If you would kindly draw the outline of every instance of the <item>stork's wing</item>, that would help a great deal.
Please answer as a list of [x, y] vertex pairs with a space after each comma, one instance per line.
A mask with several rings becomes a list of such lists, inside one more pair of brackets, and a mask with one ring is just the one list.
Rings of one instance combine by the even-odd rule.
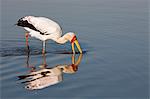
[[38, 32], [40, 32], [40, 34], [45, 35], [49, 35], [55, 33], [59, 33], [61, 35], [62, 34], [62, 30], [58, 23], [57, 23], [54, 21], [50, 19], [43, 17], [37, 17], [31, 16], [28, 16], [24, 17], [18, 20], [18, 23], [16, 25], [23, 27], [26, 27]]
[[54, 21], [50, 19], [43, 17], [33, 17], [30, 19], [30, 23], [32, 23], [35, 28], [39, 31], [41, 31], [39, 32], [43, 35], [47, 35], [51, 34], [56, 33], [56, 32], [61, 34], [62, 32], [62, 30], [58, 23], [57, 23]]
[[26, 27], [35, 31], [40, 32], [40, 34], [44, 35], [46, 33], [43, 33], [39, 30], [31, 23], [27, 22], [29, 21], [24, 19], [25, 18], [20, 18], [17, 23], [16, 25], [18, 26], [25, 27]]

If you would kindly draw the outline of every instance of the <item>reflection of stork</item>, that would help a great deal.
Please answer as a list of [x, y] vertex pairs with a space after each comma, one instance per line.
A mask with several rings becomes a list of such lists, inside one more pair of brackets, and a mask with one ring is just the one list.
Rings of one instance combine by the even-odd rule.
[[[26, 59], [27, 57], [26, 62], [27, 67], [33, 67], [31, 66], [30, 65], [29, 63], [30, 59], [30, 53], [28, 51], [27, 54]], [[47, 66], [46, 61], [46, 54], [44, 54], [46, 53], [42, 54], [43, 59], [42, 57], [43, 60], [42, 63], [42, 66], [46, 67]]]
[[63, 44], [67, 42], [68, 41], [70, 41], [72, 45], [72, 50], [75, 55], [74, 45], [75, 43], [80, 53], [82, 53], [82, 51], [79, 44], [75, 34], [72, 32], [67, 33], [63, 36], [61, 38], [62, 32], [62, 30], [58, 23], [57, 23], [54, 21], [50, 19], [43, 17], [27, 16], [24, 17], [18, 20], [18, 23], [16, 25], [23, 27], [25, 27], [23, 28], [29, 32], [29, 33], [26, 33], [26, 44], [29, 50], [28, 41], [28, 37], [30, 33], [30, 37], [31, 36], [34, 37], [42, 41], [43, 41], [43, 46], [42, 53], [45, 53], [46, 41], [47, 40], [51, 39], [51, 40], [55, 41], [60, 44]]
[[30, 73], [26, 75], [24, 75], [18, 76], [19, 80], [25, 80], [21, 83], [25, 83], [26, 84], [25, 88], [31, 90], [37, 89], [41, 89], [49, 86], [52, 85], [56, 84], [62, 81], [63, 80], [62, 77], [63, 79], [62, 74], [65, 73], [75, 73], [78, 69], [78, 67], [80, 63], [82, 58], [82, 54], [79, 55], [77, 60], [75, 60], [75, 56], [73, 53], [72, 58], [72, 63], [68, 65], [68, 64], [59, 65], [55, 66], [52, 68], [46, 68], [45, 65], [42, 64], [40, 67], [39, 65], [40, 69], [41, 70], [33, 71]]

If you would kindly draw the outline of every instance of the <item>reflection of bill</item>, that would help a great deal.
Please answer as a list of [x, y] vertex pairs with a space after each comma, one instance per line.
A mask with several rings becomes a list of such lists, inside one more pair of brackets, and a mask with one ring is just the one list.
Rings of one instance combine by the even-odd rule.
[[[75, 57], [73, 54], [72, 59], [72, 64], [70, 65], [58, 65], [52, 68], [43, 68], [37, 71], [31, 72], [31, 73], [26, 75], [18, 76], [20, 80], [26, 79], [25, 80], [25, 81], [21, 83], [25, 83], [26, 84], [25, 88], [31, 90], [37, 89], [41, 89], [47, 87], [58, 83], [62, 81], [63, 80], [62, 77], [63, 79], [62, 74], [65, 73], [74, 73], [78, 70], [78, 66], [81, 61], [82, 57], [82, 54], [80, 54], [77, 61], [75, 61]], [[42, 67], [41, 65], [40, 67]]]

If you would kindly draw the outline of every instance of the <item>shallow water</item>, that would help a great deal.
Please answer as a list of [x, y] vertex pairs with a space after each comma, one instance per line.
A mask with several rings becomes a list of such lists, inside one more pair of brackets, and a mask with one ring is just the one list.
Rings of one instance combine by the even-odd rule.
[[[146, 0], [76, 0], [43, 0], [2, 0], [1, 12], [1, 47], [0, 51], [1, 55], [1, 67], [0, 65], [1, 73], [1, 98], [4, 99], [66, 99], [103, 99], [107, 98], [112, 99], [148, 99], [148, 52], [148, 4]], [[24, 88], [26, 86], [18, 80], [18, 76], [25, 74], [28, 74], [31, 70], [31, 68], [27, 67], [27, 59], [24, 35], [24, 30], [14, 25], [19, 18], [26, 15], [46, 16], [55, 20], [62, 26], [64, 33], [67, 32], [72, 31], [76, 32], [78, 38], [82, 48], [86, 52], [83, 57], [76, 73], [72, 74], [63, 74], [63, 81], [55, 85], [50, 86], [46, 88], [39, 90], [30, 91]], [[57, 52], [67, 52], [71, 50], [69, 43], [62, 45], [57, 44], [52, 41], [48, 41], [46, 59], [48, 67], [54, 67], [60, 64], [71, 64], [71, 54], [61, 54]], [[43, 59], [41, 54], [41, 50], [42, 42], [39, 41], [31, 37], [29, 44], [30, 43], [31, 52], [29, 61], [29, 65], [38, 68], [38, 66], [42, 64]], [[77, 59], [78, 55], [75, 56]]]

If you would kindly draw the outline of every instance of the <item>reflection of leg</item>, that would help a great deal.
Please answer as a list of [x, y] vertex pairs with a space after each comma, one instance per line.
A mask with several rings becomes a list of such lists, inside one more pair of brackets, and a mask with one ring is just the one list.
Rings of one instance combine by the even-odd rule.
[[27, 58], [26, 63], [28, 68], [31, 68], [31, 71], [35, 70], [35, 67], [30, 65], [29, 62], [30, 58], [30, 54], [28, 50], [27, 54]]
[[30, 49], [29, 51], [29, 46], [28, 41], [29, 33], [25, 33], [26, 43], [27, 50], [29, 53]]
[[47, 65], [46, 61], [46, 57], [45, 53], [42, 54], [43, 58], [43, 67], [46, 67]]
[[28, 68], [29, 66], [29, 60], [30, 56], [28, 55], [30, 55], [28, 50], [27, 55], [27, 60], [26, 63]]
[[32, 72], [36, 70], [34, 69], [36, 69], [34, 65], [30, 65], [29, 62], [30, 58], [30, 54], [28, 50], [27, 54], [27, 58], [26, 65], [27, 63], [27, 68], [31, 68], [29, 72]]

